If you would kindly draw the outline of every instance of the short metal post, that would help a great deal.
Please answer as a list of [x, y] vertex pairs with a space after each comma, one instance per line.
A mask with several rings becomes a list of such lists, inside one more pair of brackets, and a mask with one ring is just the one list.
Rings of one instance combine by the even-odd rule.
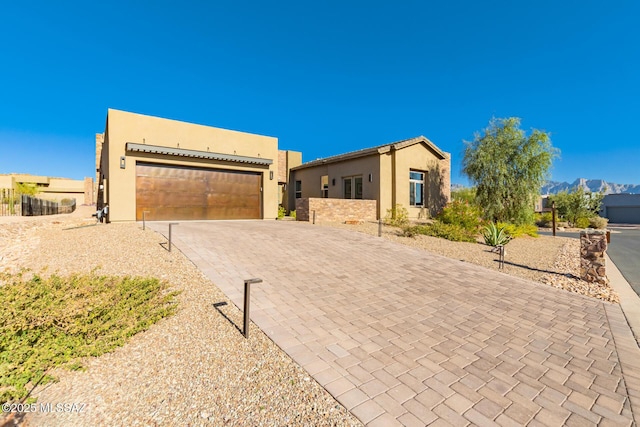
[[249, 335], [250, 310], [250, 285], [254, 283], [261, 283], [263, 279], [257, 278], [250, 279], [244, 280], [244, 316], [243, 333], [246, 339]]
[[556, 234], [556, 204], [554, 200], [552, 203], [552, 221], [553, 235], [555, 238]]
[[315, 226], [316, 220], [316, 210], [313, 210], [313, 223]]
[[499, 269], [504, 269], [505, 253], [505, 249], [504, 245], [498, 245], [499, 253]]
[[146, 230], [146, 221], [145, 214], [150, 211], [144, 211], [144, 209], [142, 213], [143, 225], [143, 231]]
[[382, 231], [382, 222], [381, 218], [379, 218], [378, 225], [378, 237], [381, 237]]
[[172, 226], [175, 225], [179, 225], [179, 223], [169, 223], [169, 238], [168, 247], [168, 251], [171, 252], [172, 242]]

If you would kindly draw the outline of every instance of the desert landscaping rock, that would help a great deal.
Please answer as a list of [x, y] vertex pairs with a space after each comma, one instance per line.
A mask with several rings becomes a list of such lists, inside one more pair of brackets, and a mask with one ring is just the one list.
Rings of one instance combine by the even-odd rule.
[[[1, 223], [3, 252], [11, 262], [2, 265], [11, 272], [27, 267], [35, 272], [66, 274], [95, 270], [100, 274], [153, 276], [169, 281], [173, 289], [181, 290], [179, 312], [135, 336], [123, 347], [101, 357], [86, 360], [84, 372], [57, 371], [59, 382], [39, 387], [33, 393], [40, 403], [83, 403], [87, 406], [82, 413], [35, 413], [22, 420], [32, 426], [96, 426], [100, 425], [199, 426], [211, 425], [246, 426], [314, 425], [357, 426], [360, 422], [259, 330], [252, 325], [250, 340], [245, 339], [235, 326], [242, 325], [242, 313], [189, 261], [177, 249], [169, 253], [164, 247], [166, 238], [150, 230], [144, 231], [136, 223], [95, 225], [89, 210], [64, 217], [59, 216]], [[17, 239], [30, 243], [25, 247], [15, 243]], [[14, 243], [8, 244], [5, 235]]]
[[[479, 243], [455, 242], [424, 235], [409, 237], [402, 236], [399, 228], [383, 225], [382, 237], [401, 244], [423, 249], [436, 254], [478, 265], [512, 275], [546, 284], [572, 292], [612, 302], [619, 302], [619, 296], [607, 284], [586, 282], [580, 278], [580, 243], [575, 239], [563, 237], [540, 236], [536, 238], [528, 236], [516, 238], [506, 245], [505, 263], [503, 269], [499, 268], [498, 255], [487, 246]], [[348, 224], [331, 222], [317, 223], [317, 225], [348, 229], [372, 235], [378, 235], [378, 222], [364, 222], [357, 224]]]

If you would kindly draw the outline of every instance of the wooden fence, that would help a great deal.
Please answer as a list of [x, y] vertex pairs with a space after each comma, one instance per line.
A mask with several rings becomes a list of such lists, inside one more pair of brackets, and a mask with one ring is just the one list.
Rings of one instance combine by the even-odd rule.
[[75, 211], [76, 205], [76, 199], [71, 199], [70, 203], [61, 203], [37, 198], [32, 196], [22, 195], [21, 200], [21, 208], [22, 216], [36, 216], [69, 213]]
[[0, 216], [21, 216], [21, 200], [20, 195], [16, 193], [15, 189], [0, 189]]

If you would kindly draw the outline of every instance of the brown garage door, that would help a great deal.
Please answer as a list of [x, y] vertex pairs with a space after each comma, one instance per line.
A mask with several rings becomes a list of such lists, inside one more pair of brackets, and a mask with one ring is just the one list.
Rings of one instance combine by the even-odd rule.
[[197, 220], [220, 219], [261, 219], [261, 174], [255, 173], [141, 163], [136, 164], [136, 219], [141, 220], [143, 211], [147, 211], [146, 218], [150, 220]]

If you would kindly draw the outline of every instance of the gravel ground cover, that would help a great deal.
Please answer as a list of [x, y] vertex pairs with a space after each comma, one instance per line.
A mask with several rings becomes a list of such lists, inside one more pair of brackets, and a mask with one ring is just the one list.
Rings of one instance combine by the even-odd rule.
[[150, 230], [142, 231], [138, 224], [95, 224], [84, 212], [65, 217], [56, 216], [25, 221], [0, 222], [0, 250], [4, 257], [0, 269], [13, 271], [21, 267], [63, 275], [96, 269], [101, 274], [154, 276], [168, 281], [174, 289], [182, 291], [178, 314], [161, 321], [146, 332], [134, 336], [128, 344], [111, 353], [86, 361], [86, 372], [57, 371], [60, 382], [36, 388], [37, 404], [75, 403], [84, 405], [81, 413], [50, 413], [36, 412], [25, 417], [15, 417], [11, 423], [34, 426], [96, 426], [100, 425], [197, 426], [204, 425], [257, 426], [309, 425], [354, 426], [362, 424], [259, 330], [252, 325], [249, 340], [245, 339], [236, 327], [242, 327], [242, 313], [189, 261], [175, 248], [170, 254], [164, 247], [166, 239]]
[[[166, 239], [150, 230], [142, 231], [139, 224], [96, 224], [90, 209], [82, 207], [73, 214], [34, 218], [0, 218], [0, 272], [16, 272], [23, 268], [38, 272], [65, 274], [95, 270], [102, 274], [154, 276], [169, 282], [175, 290], [181, 290], [179, 313], [136, 336], [125, 346], [111, 353], [87, 361], [85, 372], [55, 372], [61, 382], [38, 388], [33, 392], [39, 403], [76, 403], [85, 405], [82, 413], [34, 413], [24, 418], [18, 417], [12, 421], [34, 426], [79, 425], [362, 425], [259, 330], [253, 326], [250, 339], [246, 341], [237, 328], [242, 326], [242, 313], [189, 261], [176, 249], [170, 253], [165, 248]], [[503, 272], [615, 302], [617, 297], [608, 287], [594, 287], [576, 278], [579, 274], [578, 241], [566, 238], [542, 236], [538, 238], [519, 238], [509, 243]], [[453, 242], [428, 236], [402, 237], [397, 228], [384, 226], [383, 238], [497, 270], [499, 257], [485, 245]], [[345, 228], [374, 235], [378, 233], [377, 223], [347, 224], [326, 223], [318, 225]]]

